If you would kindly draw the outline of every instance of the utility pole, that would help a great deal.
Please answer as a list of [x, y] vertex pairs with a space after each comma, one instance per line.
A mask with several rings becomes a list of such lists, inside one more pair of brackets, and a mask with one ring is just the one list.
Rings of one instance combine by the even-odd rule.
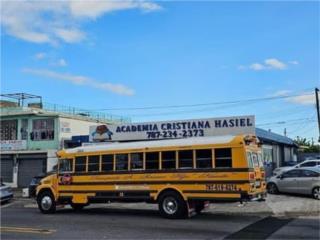
[[317, 113], [318, 125], [319, 135], [318, 142], [320, 142], [320, 112], [319, 103], [319, 99], [318, 95], [319, 93], [319, 89], [317, 88], [315, 88], [315, 92], [316, 104]]
[[287, 132], [285, 127], [284, 130], [284, 136], [287, 136]]

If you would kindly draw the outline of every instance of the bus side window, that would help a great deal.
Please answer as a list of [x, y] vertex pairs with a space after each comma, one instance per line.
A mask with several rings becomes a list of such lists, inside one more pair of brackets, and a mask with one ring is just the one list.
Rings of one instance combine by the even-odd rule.
[[113, 156], [115, 155], [111, 155], [111, 154], [109, 155], [102, 155], [102, 171], [113, 171]]
[[59, 162], [59, 173], [70, 172], [72, 171], [72, 160], [74, 159], [60, 159]]
[[99, 171], [99, 156], [97, 155], [93, 156], [88, 156], [88, 172], [97, 171]]
[[191, 150], [181, 150], [183, 151], [178, 151], [179, 168], [193, 168], [193, 151]]
[[116, 171], [124, 171], [128, 170], [128, 154], [116, 154]]
[[146, 169], [149, 170], [158, 170], [159, 168], [159, 152], [146, 152]]
[[75, 172], [85, 172], [86, 170], [86, 156], [82, 156], [78, 157], [75, 157]]
[[176, 152], [174, 151], [165, 151], [163, 152], [162, 153], [162, 169], [175, 169], [176, 167]]
[[232, 153], [231, 148], [222, 148], [218, 149], [215, 149], [215, 167], [218, 168], [231, 168], [232, 166]]
[[212, 153], [211, 149], [202, 149], [200, 150], [196, 150], [196, 168], [212, 168]]
[[134, 170], [142, 170], [143, 168], [143, 153], [132, 153], [130, 154], [131, 162], [131, 169]]

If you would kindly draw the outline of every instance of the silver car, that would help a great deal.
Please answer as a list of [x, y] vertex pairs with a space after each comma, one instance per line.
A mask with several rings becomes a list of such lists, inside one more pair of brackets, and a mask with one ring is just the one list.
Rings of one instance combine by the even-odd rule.
[[3, 203], [8, 201], [12, 199], [13, 197], [13, 193], [11, 187], [4, 185], [6, 184], [0, 183], [1, 184], [0, 189], [0, 195], [1, 203]]
[[278, 175], [282, 173], [291, 169], [305, 167], [316, 167], [320, 168], [320, 159], [310, 159], [302, 162], [293, 166], [281, 167], [277, 168], [273, 171], [273, 175]]
[[312, 195], [315, 199], [320, 200], [320, 169], [314, 167], [312, 168], [304, 168], [292, 169], [285, 172], [279, 175], [270, 178], [267, 184], [267, 188], [268, 192], [272, 194], [276, 194], [280, 192], [289, 193], [295, 193], [299, 194]]

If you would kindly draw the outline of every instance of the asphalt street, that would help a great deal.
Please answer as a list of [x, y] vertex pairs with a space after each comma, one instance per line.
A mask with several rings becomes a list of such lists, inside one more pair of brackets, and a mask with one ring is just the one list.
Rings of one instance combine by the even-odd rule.
[[112, 204], [108, 206], [100, 205], [91, 206], [79, 212], [75, 212], [70, 209], [60, 209], [56, 214], [50, 215], [41, 214], [30, 200], [18, 199], [8, 204], [1, 206], [1, 239], [303, 239], [319, 239], [319, 216], [281, 217], [277, 217], [264, 214], [221, 214], [216, 214], [209, 211], [205, 212], [190, 219], [176, 220], [163, 219], [159, 215], [155, 207], [151, 208], [146, 206], [140, 209], [127, 207], [123, 208], [116, 204]]

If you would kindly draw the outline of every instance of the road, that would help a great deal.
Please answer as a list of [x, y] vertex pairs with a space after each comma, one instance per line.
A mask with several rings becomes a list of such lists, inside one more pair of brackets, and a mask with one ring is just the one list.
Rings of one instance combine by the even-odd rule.
[[299, 217], [276, 217], [265, 214], [216, 214], [209, 211], [205, 212], [190, 219], [178, 220], [172, 220], [160, 218], [155, 206], [146, 205], [140, 204], [138, 208], [131, 204], [121, 204], [97, 205], [89, 207], [80, 212], [75, 212], [68, 208], [59, 210], [56, 214], [50, 215], [45, 215], [40, 213], [31, 200], [18, 199], [6, 205], [1, 206], [1, 239], [295, 239], [299, 238], [310, 239], [319, 239], [319, 216]]

